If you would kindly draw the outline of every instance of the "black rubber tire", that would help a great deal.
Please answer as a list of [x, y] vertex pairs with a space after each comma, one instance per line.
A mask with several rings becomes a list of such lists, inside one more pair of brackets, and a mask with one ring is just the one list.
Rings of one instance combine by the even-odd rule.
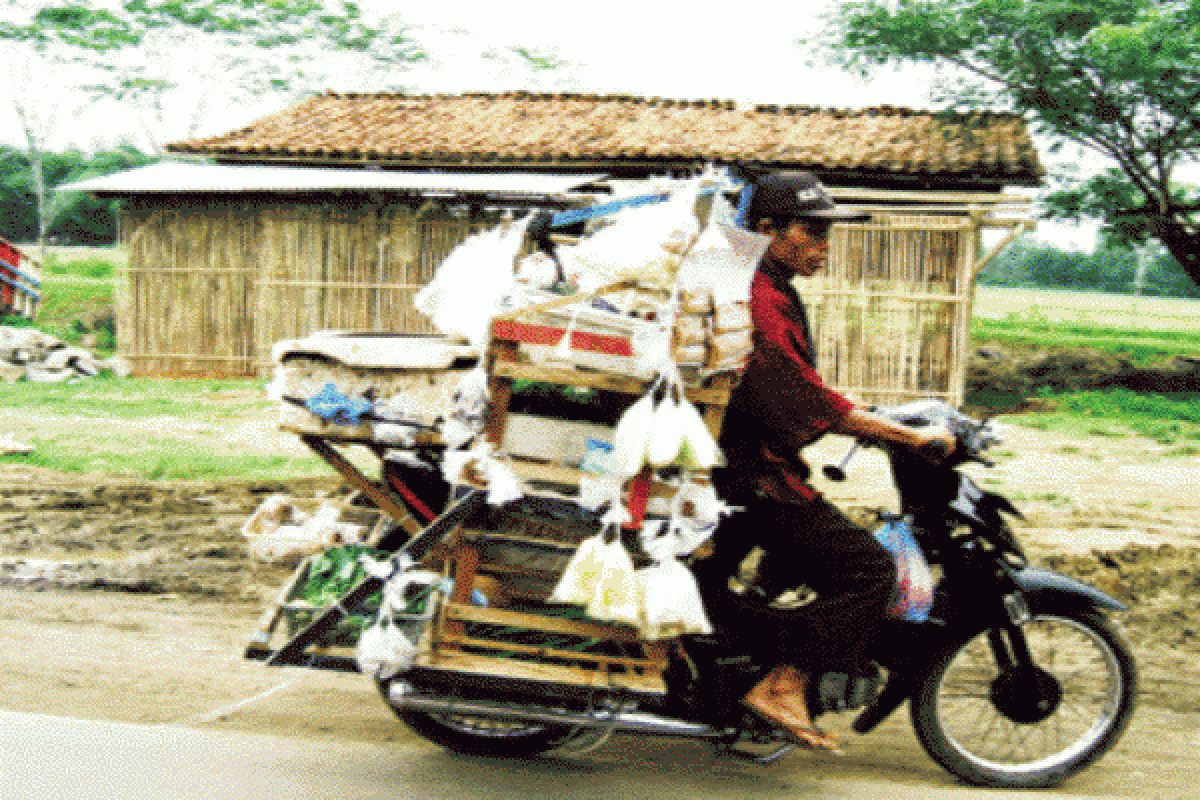
[[412, 711], [395, 711], [398, 717], [418, 735], [453, 752], [469, 755], [503, 758], [520, 758], [534, 756], [556, 748], [566, 740], [572, 731], [570, 727], [495, 723], [481, 718], [450, 716]]
[[[1034, 676], [1051, 687], [1045, 711], [1035, 706], [1021, 710], [1046, 718], [1018, 724], [999, 710], [994, 700], [1003, 687], [996, 679], [1000, 674], [987, 646], [987, 631], [980, 631], [943, 650], [934, 660], [911, 698], [910, 714], [916, 735], [930, 757], [949, 772], [969, 784], [1008, 788], [1042, 788], [1056, 786], [1097, 760], [1117, 742], [1132, 718], [1137, 690], [1136, 664], [1126, 641], [1103, 614], [1092, 610], [1070, 609], [1053, 611], [1033, 609], [1033, 619], [1023, 627], [1036, 665], [1043, 671]], [[1011, 750], [988, 753], [989, 742], [967, 741], [974, 732], [1010, 738], [1001, 742]], [[1050, 733], [1084, 725], [1076, 736], [1061, 746], [1048, 744]], [[1039, 734], [1047, 752], [1022, 756], [1014, 748], [1039, 745], [1033, 727], [1043, 725]], [[1089, 649], [1094, 648], [1094, 661], [1065, 663]], [[1098, 679], [1100, 688], [1089, 693], [1087, 686]], [[1083, 647], [1070, 652], [1071, 639]], [[1045, 674], [1053, 675], [1055, 681], [1043, 681]]]

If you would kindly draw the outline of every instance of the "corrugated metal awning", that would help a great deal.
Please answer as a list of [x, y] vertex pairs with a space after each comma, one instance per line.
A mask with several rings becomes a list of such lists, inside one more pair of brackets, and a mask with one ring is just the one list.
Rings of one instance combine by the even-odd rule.
[[433, 196], [485, 195], [507, 197], [546, 197], [563, 196], [579, 188], [606, 178], [604, 174], [561, 174], [510, 172], [411, 172], [356, 169], [207, 164], [182, 162], [161, 162], [128, 171], [58, 186], [58, 191], [87, 191], [99, 194], [128, 195], [152, 193], [304, 192], [321, 191], [391, 191]]

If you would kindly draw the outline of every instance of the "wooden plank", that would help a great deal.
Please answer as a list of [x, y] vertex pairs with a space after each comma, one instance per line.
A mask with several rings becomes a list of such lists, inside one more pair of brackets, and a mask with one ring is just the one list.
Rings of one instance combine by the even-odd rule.
[[583, 621], [502, 609], [473, 606], [458, 602], [447, 602], [443, 610], [447, 618], [467, 622], [502, 625], [590, 638], [601, 638], [624, 642], [640, 642], [636, 629], [628, 626], [594, 621]]
[[298, 566], [281, 589], [274, 604], [264, 612], [245, 650], [246, 658], [252, 658], [254, 653], [260, 653], [268, 651], [272, 635], [282, 616], [288, 600], [301, 581], [307, 577], [310, 558], [305, 558]]
[[[567, 332], [565, 327], [529, 323], [508, 319], [500, 319], [492, 324], [492, 339], [526, 344], [551, 346], [559, 344]], [[617, 356], [630, 357], [634, 355], [631, 338], [575, 330], [571, 332], [570, 346], [572, 349]]]
[[488, 389], [490, 400], [485, 413], [484, 432], [487, 441], [499, 448], [503, 443], [512, 391], [512, 379], [498, 370], [505, 365], [516, 360], [518, 349], [516, 343], [503, 341], [493, 341], [486, 356], [488, 364]]
[[[651, 380], [634, 377], [573, 369], [541, 366], [498, 360], [493, 367], [494, 374], [514, 380], [562, 384], [635, 395], [644, 394], [652, 384]], [[728, 403], [731, 388], [716, 386], [712, 387], [685, 387], [685, 396], [692, 403], [707, 405]]]
[[415, 535], [421, 531], [422, 527], [408, 512], [398, 500], [387, 491], [379, 487], [367, 478], [323, 438], [308, 433], [300, 436], [303, 443], [311, 449], [356, 488], [363, 492], [375, 505], [389, 515], [410, 535]]
[[[582, 479], [602, 477], [596, 474], [563, 465], [528, 461], [510, 457], [507, 463], [522, 481], [562, 485], [576, 488]], [[677, 488], [655, 480], [649, 484], [649, 497], [673, 497]]]
[[442, 635], [438, 641], [439, 647], [466, 649], [480, 649], [539, 658], [554, 659], [578, 662], [581, 666], [590, 665], [607, 669], [615, 667], [632, 671], [661, 670], [666, 665], [646, 659], [627, 656], [615, 656], [599, 653], [570, 650], [553, 647], [524, 644], [456, 635]]
[[445, 671], [482, 676], [494, 676], [527, 681], [581, 686], [600, 690], [623, 689], [640, 693], [661, 695], [666, 693], [666, 686], [660, 674], [654, 673], [639, 674], [631, 672], [621, 673], [612, 673], [599, 670], [589, 670], [467, 654], [451, 650], [443, 651], [435, 650], [429, 653], [417, 655], [416, 665]]

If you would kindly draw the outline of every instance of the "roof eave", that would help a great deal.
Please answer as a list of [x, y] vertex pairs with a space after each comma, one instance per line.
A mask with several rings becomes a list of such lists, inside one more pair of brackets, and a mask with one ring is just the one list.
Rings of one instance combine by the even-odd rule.
[[289, 151], [188, 150], [176, 149], [176, 153], [209, 157], [218, 163], [237, 164], [288, 164], [292, 165], [373, 167], [388, 169], [519, 170], [550, 167], [561, 172], [605, 172], [615, 177], [640, 176], [674, 170], [692, 170], [708, 165], [738, 167], [753, 171], [772, 169], [801, 169], [813, 172], [826, 182], [839, 185], [888, 185], [903, 188], [940, 188], [951, 190], [969, 187], [976, 189], [991, 188], [998, 191], [1008, 186], [1040, 187], [1044, 177], [1042, 170], [999, 172], [979, 169], [958, 171], [916, 172], [863, 168], [840, 168], [803, 161], [752, 161], [728, 159], [686, 158], [623, 158], [619, 157], [582, 159], [541, 156], [529, 157], [434, 154], [397, 157], [370, 153], [304, 153]]

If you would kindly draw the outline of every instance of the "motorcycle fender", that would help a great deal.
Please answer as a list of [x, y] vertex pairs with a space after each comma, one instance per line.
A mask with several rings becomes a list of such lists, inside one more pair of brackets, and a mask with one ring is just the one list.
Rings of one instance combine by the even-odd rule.
[[1110, 611], [1127, 611], [1128, 607], [1108, 594], [1067, 576], [1045, 569], [1033, 567], [1025, 567], [1014, 574], [1014, 580], [1031, 604], [1035, 604], [1040, 600], [1054, 600], [1060, 602], [1068, 602], [1090, 608], [1098, 608]]

